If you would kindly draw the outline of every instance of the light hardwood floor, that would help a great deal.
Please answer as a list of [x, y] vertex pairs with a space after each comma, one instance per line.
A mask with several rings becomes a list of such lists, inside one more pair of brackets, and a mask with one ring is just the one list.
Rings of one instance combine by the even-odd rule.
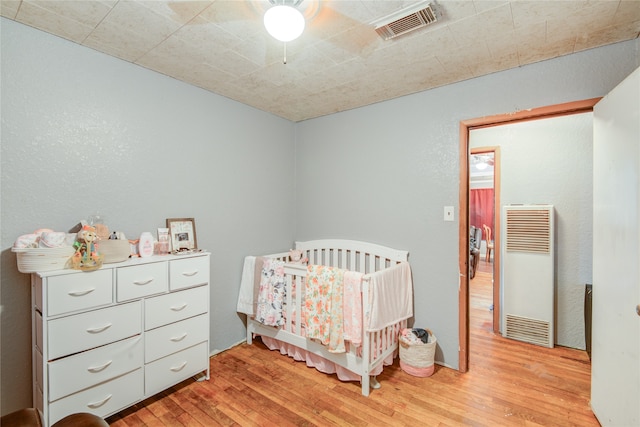
[[359, 384], [340, 382], [335, 376], [323, 374], [276, 352], [269, 351], [258, 341], [251, 346], [242, 344], [211, 358], [211, 380], [199, 382], [187, 380], [160, 394], [111, 417], [107, 421], [114, 427], [137, 426], [366, 426], [600, 426], [589, 407], [590, 381], [590, 365], [587, 352], [559, 347], [548, 349], [503, 338], [493, 334], [491, 324], [491, 275], [488, 269], [490, 264], [480, 260], [479, 270], [470, 287], [470, 371], [464, 374], [438, 365], [432, 377], [418, 378], [404, 373], [396, 363], [386, 368], [378, 378], [383, 386], [368, 397], [361, 396]]

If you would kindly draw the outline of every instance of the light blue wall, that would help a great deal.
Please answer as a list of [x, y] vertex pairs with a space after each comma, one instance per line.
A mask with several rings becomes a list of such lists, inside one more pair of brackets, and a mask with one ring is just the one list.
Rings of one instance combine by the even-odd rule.
[[64, 231], [96, 212], [102, 213], [111, 229], [124, 231], [131, 239], [146, 231], [156, 232], [171, 217], [195, 217], [198, 246], [212, 251], [211, 351], [228, 348], [244, 338], [245, 330], [235, 307], [243, 259], [247, 254], [268, 253], [289, 249], [294, 237], [294, 124], [290, 122], [211, 93], [8, 20], [0, 20], [2, 44], [1, 97], [2, 128], [1, 163], [1, 220], [2, 278], [0, 290], [1, 320], [1, 409], [2, 414], [31, 404], [29, 277], [17, 271], [15, 255], [9, 251], [16, 237], [42, 227]]
[[455, 206], [455, 216], [459, 216], [459, 122], [463, 120], [603, 96], [639, 66], [639, 42], [635, 40], [592, 50], [506, 71], [381, 103], [300, 123], [297, 128], [296, 161], [298, 219], [296, 237], [301, 240], [328, 237], [361, 239], [410, 251], [414, 283], [415, 307], [415, 326], [432, 328], [440, 347], [435, 359], [451, 367], [458, 368], [458, 222], [443, 222], [443, 206]]
[[442, 222], [444, 205], [454, 205], [457, 217], [459, 120], [594, 97], [602, 96], [638, 66], [638, 41], [623, 43], [480, 78], [338, 114], [294, 124], [265, 113], [5, 19], [0, 19], [2, 42], [2, 155], [1, 210], [2, 280], [0, 288], [1, 330], [2, 413], [30, 404], [30, 327], [28, 277], [17, 272], [14, 255], [8, 250], [16, 237], [42, 226], [65, 230], [78, 220], [99, 211], [111, 227], [134, 235], [163, 226], [166, 217], [196, 217], [198, 245], [212, 251], [212, 351], [226, 348], [244, 338], [243, 324], [235, 310], [243, 256], [289, 249], [293, 239], [338, 237], [370, 241], [410, 250], [415, 282], [416, 324], [433, 328], [441, 345], [438, 360], [457, 368], [458, 271], [457, 222]]

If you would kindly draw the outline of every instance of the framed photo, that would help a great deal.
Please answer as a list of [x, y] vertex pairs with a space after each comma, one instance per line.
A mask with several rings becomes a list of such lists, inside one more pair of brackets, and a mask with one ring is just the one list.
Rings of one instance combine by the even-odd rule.
[[196, 231], [194, 218], [167, 218], [166, 225], [169, 230], [169, 240], [171, 244], [171, 251], [177, 252], [197, 249]]

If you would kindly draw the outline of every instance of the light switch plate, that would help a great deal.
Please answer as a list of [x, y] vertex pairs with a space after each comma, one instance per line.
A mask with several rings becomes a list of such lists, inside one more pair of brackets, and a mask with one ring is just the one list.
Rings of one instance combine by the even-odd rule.
[[445, 206], [444, 209], [444, 221], [454, 221], [454, 207], [452, 206]]

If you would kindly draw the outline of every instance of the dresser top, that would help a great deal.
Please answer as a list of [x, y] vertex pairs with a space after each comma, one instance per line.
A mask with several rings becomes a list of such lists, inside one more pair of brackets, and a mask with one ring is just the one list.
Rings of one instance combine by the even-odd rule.
[[[117, 268], [133, 266], [161, 262], [194, 258], [211, 255], [206, 251], [202, 251], [181, 255], [168, 254], [166, 255], [154, 255], [150, 257], [133, 257], [121, 262], [103, 264], [102, 267], [94, 271], [104, 270]], [[85, 271], [72, 269], [62, 269], [56, 270], [33, 273], [43, 278], [60, 275], [89, 273]]]

